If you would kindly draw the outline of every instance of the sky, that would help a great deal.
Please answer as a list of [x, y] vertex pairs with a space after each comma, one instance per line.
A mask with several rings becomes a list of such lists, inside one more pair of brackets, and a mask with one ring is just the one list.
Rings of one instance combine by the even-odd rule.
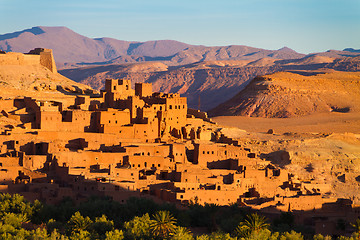
[[192, 44], [210, 46], [243, 45], [274, 50], [286, 46], [300, 53], [320, 52], [332, 49], [341, 50], [345, 48], [351, 48], [360, 49], [360, 0], [223, 0], [219, 1], [209, 0], [104, 0], [0, 0], [0, 34], [9, 33], [26, 29], [36, 26], [65, 26], [82, 35], [93, 38], [102, 37], [110, 37], [122, 40], [133, 41], [161, 40], [170, 39]]

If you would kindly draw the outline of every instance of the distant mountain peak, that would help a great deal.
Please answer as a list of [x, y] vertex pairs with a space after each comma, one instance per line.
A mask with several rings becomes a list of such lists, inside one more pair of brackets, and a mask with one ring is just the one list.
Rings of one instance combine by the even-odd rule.
[[360, 49], [349, 48], [345, 48], [343, 51], [353, 52], [356, 53], [360, 53]]
[[32, 33], [34, 35], [39, 35], [45, 33], [45, 31], [40, 27], [33, 27], [30, 29], [26, 29], [24, 30], [11, 33], [7, 33], [2, 35], [0, 35], [0, 41], [2, 40], [6, 40], [16, 38], [22, 34], [25, 33]]
[[276, 51], [288, 52], [292, 52], [297, 53], [296, 51], [286, 46], [285, 46], [281, 48]]

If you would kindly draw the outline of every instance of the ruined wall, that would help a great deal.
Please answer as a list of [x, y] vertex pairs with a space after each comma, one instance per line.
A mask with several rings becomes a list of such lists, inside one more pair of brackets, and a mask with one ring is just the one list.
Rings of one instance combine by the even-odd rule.
[[57, 73], [57, 71], [52, 51], [51, 49], [47, 49], [37, 48], [35, 49], [30, 51], [29, 54], [18, 53], [14, 52], [4, 53], [6, 54], [0, 54], [0, 65], [23, 65], [25, 66], [30, 65], [40, 65], [45, 67], [54, 73]]
[[27, 55], [20, 53], [11, 52], [4, 54], [0, 54], [0, 65], [39, 65], [40, 63], [40, 55]]
[[57, 71], [55, 63], [53, 56], [52, 50], [50, 49], [45, 49], [45, 51], [40, 53], [40, 64], [45, 67], [49, 69], [51, 72], [56, 73]]

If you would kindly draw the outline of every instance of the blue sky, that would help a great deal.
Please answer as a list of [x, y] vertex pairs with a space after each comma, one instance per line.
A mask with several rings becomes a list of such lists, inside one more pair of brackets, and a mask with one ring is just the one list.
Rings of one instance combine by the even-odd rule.
[[235, 45], [245, 45], [268, 49], [277, 49], [286, 46], [303, 53], [326, 51], [330, 49], [343, 49], [349, 47], [360, 49], [360, 0], [224, 0], [220, 1], [206, 0], [133, 0], [126, 1], [118, 0], [103, 0], [99, 1], [87, 0], [0, 0], [0, 34], [18, 31], [35, 26], [65, 26], [83, 35], [90, 37], [111, 37], [123, 40], [140, 41], [167, 39], [171, 39], [193, 44], [212, 46]]

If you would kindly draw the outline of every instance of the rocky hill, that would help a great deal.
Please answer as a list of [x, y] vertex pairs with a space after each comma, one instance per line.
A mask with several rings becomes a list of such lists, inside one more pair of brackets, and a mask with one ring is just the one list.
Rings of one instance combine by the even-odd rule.
[[312, 76], [305, 76], [287, 72], [283, 72], [257, 77], [250, 82], [247, 86], [234, 97], [213, 109], [208, 112], [212, 116], [234, 115], [255, 117], [274, 118], [282, 118], [309, 115], [316, 113], [335, 112], [339, 112], [343, 113], [350, 112], [360, 112], [360, 73], [328, 71], [329, 72]]

